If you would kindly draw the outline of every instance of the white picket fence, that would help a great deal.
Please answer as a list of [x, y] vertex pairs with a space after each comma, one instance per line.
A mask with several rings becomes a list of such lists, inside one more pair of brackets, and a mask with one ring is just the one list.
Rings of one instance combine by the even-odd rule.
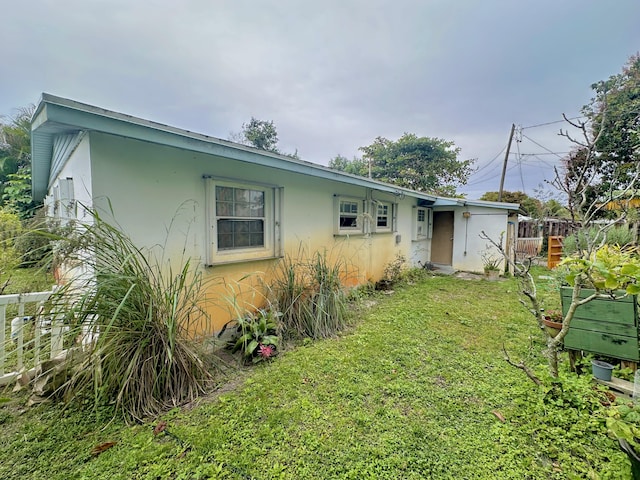
[[[15, 380], [24, 371], [34, 369], [43, 360], [44, 352], [49, 349], [49, 358], [54, 358], [62, 353], [64, 346], [64, 335], [65, 329], [61, 319], [42, 315], [42, 307], [54, 291], [7, 295], [0, 295], [0, 386], [5, 385]], [[8, 305], [17, 304], [17, 314], [8, 324], [6, 314]], [[25, 317], [25, 306], [29, 304], [35, 304], [33, 310], [37, 313]], [[33, 323], [33, 338], [25, 339], [26, 326]], [[48, 338], [49, 348], [45, 348], [44, 338]], [[8, 356], [11, 355], [11, 363], [7, 365]], [[6, 372], [7, 368], [12, 371]]]

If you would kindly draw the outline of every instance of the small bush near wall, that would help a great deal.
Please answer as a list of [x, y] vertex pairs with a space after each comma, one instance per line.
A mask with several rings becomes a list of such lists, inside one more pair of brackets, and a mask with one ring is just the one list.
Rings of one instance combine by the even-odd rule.
[[287, 256], [280, 261], [275, 272], [273, 283], [270, 287], [274, 303], [282, 314], [281, 319], [283, 337], [294, 337], [326, 338], [334, 335], [348, 324], [347, 311], [347, 298], [342, 281], [348, 269], [344, 261], [329, 262], [326, 252], [317, 252], [309, 258], [300, 251], [297, 258]]

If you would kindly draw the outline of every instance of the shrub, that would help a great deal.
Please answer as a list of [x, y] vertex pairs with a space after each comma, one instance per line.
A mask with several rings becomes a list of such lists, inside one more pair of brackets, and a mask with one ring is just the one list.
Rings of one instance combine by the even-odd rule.
[[281, 318], [283, 335], [293, 337], [327, 338], [333, 336], [347, 325], [347, 298], [341, 279], [347, 270], [346, 265], [342, 260], [331, 264], [328, 259], [326, 253], [316, 252], [311, 258], [307, 258], [301, 251], [296, 259], [287, 256], [278, 264], [273, 285], [269, 288], [274, 298], [274, 303], [282, 314]]
[[58, 232], [58, 226], [51, 220], [46, 217], [44, 208], [39, 208], [31, 219], [25, 221], [25, 226], [23, 231], [15, 239], [15, 247], [20, 257], [21, 266], [26, 267], [39, 266], [44, 259], [48, 258], [51, 252], [51, 232]]
[[574, 254], [580, 249], [587, 250], [587, 240], [589, 239], [591, 244], [596, 243], [596, 240], [601, 241], [605, 244], [624, 246], [634, 242], [633, 233], [627, 226], [615, 226], [606, 231], [604, 235], [600, 232], [600, 228], [596, 227], [592, 227], [587, 230], [582, 230], [566, 237], [563, 242], [563, 255], [568, 256]]
[[72, 369], [74, 373], [64, 386], [65, 398], [83, 398], [92, 393], [95, 405], [114, 404], [127, 420], [139, 420], [194, 399], [205, 390], [212, 377], [192, 338], [195, 328], [206, 329], [208, 318], [202, 307], [203, 281], [199, 272], [192, 268], [189, 260], [184, 261], [177, 272], [151, 253], [135, 246], [129, 237], [103, 220], [94, 212], [91, 224], [77, 226], [72, 234], [59, 240], [60, 252], [64, 252], [66, 264], [80, 268], [78, 274], [52, 297], [49, 307], [53, 313], [63, 312], [73, 335], [89, 329], [97, 333], [81, 365]]
[[390, 288], [401, 280], [404, 272], [405, 271], [406, 259], [403, 255], [397, 254], [395, 258], [387, 264], [385, 266], [382, 277], [376, 284], [376, 289], [381, 290], [385, 290]]
[[22, 225], [19, 216], [13, 213], [8, 212], [4, 210], [0, 210], [0, 273], [4, 273], [13, 268], [20, 263], [20, 256], [15, 247], [15, 242], [22, 230]]

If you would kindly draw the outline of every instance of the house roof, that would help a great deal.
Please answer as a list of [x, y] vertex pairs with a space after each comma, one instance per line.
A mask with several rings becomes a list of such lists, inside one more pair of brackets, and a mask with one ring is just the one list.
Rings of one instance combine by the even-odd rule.
[[480, 201], [437, 196], [400, 187], [383, 182], [338, 171], [324, 166], [205, 135], [120, 113], [45, 93], [44, 92], [32, 120], [32, 190], [34, 200], [39, 201], [46, 195], [51, 182], [56, 176], [61, 165], [52, 166], [54, 139], [60, 135], [74, 134], [85, 131], [106, 133], [172, 147], [219, 156], [249, 163], [262, 165], [283, 170], [374, 189], [394, 194], [414, 197], [426, 204], [436, 206], [475, 206], [514, 210], [519, 208], [519, 204]]

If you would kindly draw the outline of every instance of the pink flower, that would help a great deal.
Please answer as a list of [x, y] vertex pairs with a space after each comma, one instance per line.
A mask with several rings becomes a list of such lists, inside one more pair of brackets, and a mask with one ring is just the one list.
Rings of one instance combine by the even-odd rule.
[[274, 347], [269, 345], [264, 345], [260, 344], [259, 346], [259, 350], [258, 352], [261, 357], [266, 359], [271, 357], [273, 355], [274, 351]]

